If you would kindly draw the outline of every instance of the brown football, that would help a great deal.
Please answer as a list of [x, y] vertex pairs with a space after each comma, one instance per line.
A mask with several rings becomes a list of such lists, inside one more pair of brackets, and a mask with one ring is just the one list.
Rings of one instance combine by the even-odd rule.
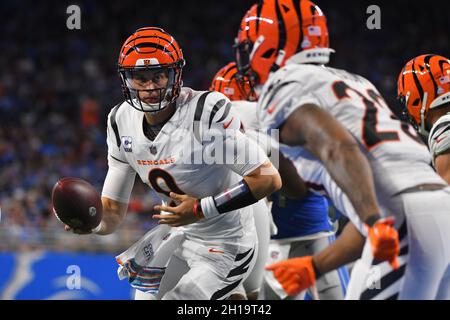
[[80, 178], [69, 177], [61, 179], [54, 185], [52, 193], [52, 201], [55, 214], [59, 220], [70, 227], [85, 230], [91, 230], [98, 226], [102, 218], [102, 204], [100, 195], [94, 187], [88, 182]]

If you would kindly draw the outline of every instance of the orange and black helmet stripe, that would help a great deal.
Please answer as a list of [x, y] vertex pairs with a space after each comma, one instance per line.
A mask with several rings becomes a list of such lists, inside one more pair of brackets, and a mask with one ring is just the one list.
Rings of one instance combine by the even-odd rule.
[[[409, 61], [403, 68], [398, 79], [398, 97], [403, 101], [406, 112], [409, 118], [412, 118], [417, 125], [423, 125], [422, 112], [425, 119], [431, 104], [439, 97], [444, 94], [450, 92], [450, 80], [441, 81], [441, 79], [450, 79], [450, 60], [441, 56], [433, 54], [426, 54], [417, 57]], [[425, 93], [427, 98], [425, 102]]]
[[[147, 27], [139, 29], [138, 28], [137, 32], [142, 31], [146, 31], [150, 30], [154, 31], [158, 31], [162, 34], [147, 36], [149, 35], [143, 36], [139, 36], [134, 39], [137, 40], [143, 38], [150, 38], [148, 39], [154, 38], [158, 38], [166, 41], [173, 49], [176, 52], [177, 56], [176, 58], [179, 59], [181, 56], [181, 52], [179, 47], [174, 45], [173, 41], [172, 37], [171, 35], [166, 32], [162, 29], [154, 27]], [[172, 40], [170, 40], [168, 39], [172, 39]]]
[[[125, 45], [127, 45], [133, 41], [136, 41], [142, 39], [153, 39], [155, 38], [163, 40], [171, 46], [176, 54], [175, 60], [176, 59], [177, 61], [180, 57], [180, 53], [179, 52], [172, 42], [171, 42], [165, 38], [158, 36], [140, 36], [127, 42]], [[147, 42], [143, 42], [145, 43], [141, 43], [136, 46], [138, 48], [144, 47], [144, 45], [147, 45], [147, 47], [153, 47], [161, 50], [166, 51], [166, 48], [164, 46], [153, 44], [155, 43]], [[126, 56], [133, 50], [135, 50], [133, 46], [132, 48], [129, 49], [125, 55]], [[172, 56], [171, 52], [167, 51], [168, 54]]]
[[276, 4], [275, 5], [277, 20], [279, 21], [278, 28], [278, 48], [285, 48], [287, 39], [287, 35], [285, 22], [283, 17], [281, 13], [280, 7], [279, 0], [276, 0]]
[[219, 70], [214, 77], [211, 84], [210, 89], [212, 91], [217, 91], [223, 94], [228, 97], [231, 101], [242, 100], [255, 101], [256, 99], [254, 92], [251, 87], [250, 83], [246, 77], [241, 76], [238, 72], [237, 66], [235, 62], [231, 62]]
[[[228, 79], [229, 75], [233, 73], [233, 75], [237, 73], [237, 68], [236, 64], [229, 64], [228, 66], [227, 64], [225, 71], [224, 69], [222, 77], [225, 79]], [[214, 88], [215, 91], [222, 92], [224, 83], [223, 81], [217, 81], [216, 83], [216, 87], [218, 88]]]
[[419, 93], [419, 96], [422, 97], [424, 92], [423, 88], [418, 78], [417, 73], [417, 69], [416, 65], [417, 61], [415, 60], [414, 59], [412, 66], [412, 74], [415, 85]]
[[[329, 43], [326, 19], [319, 7], [309, 0], [264, 0], [254, 6], [247, 12], [242, 21], [238, 35], [238, 45], [235, 47], [242, 50], [237, 52], [237, 56], [244, 56], [245, 45], [247, 41], [253, 46], [260, 37], [264, 35], [264, 40], [260, 42], [257, 51], [250, 47], [250, 52], [253, 52], [251, 59], [251, 66], [252, 70], [258, 77], [261, 83], [265, 82], [268, 74], [284, 64], [284, 62], [296, 53], [305, 50], [317, 48], [328, 48]], [[238, 62], [239, 68], [245, 69], [247, 62], [243, 60]], [[280, 55], [281, 49], [285, 53]]]
[[424, 63], [426, 68], [428, 72], [428, 74], [433, 84], [434, 90], [434, 97], [437, 97], [438, 93], [438, 86], [433, 76], [433, 74], [430, 67], [430, 61], [431, 59], [434, 55], [429, 54], [424, 57]]
[[128, 38], [122, 47], [120, 54], [119, 64], [122, 65], [133, 52], [139, 53], [139, 49], [144, 48], [153, 48], [160, 52], [166, 54], [172, 63], [184, 58], [183, 57], [181, 50], [173, 37], [163, 30], [155, 27], [146, 27], [137, 30], [133, 35]]

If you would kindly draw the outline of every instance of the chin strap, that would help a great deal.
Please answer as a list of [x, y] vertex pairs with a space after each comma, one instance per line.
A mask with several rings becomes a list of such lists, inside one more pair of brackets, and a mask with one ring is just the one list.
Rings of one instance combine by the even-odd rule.
[[423, 135], [427, 136], [429, 133], [427, 129], [426, 131], [425, 124], [425, 118], [426, 104], [428, 96], [427, 92], [425, 92], [423, 98], [422, 106], [420, 112], [420, 121], [419, 132]]
[[[424, 92], [421, 109], [420, 110], [420, 124], [418, 125], [418, 129], [419, 133], [425, 136], [429, 136], [429, 132], [426, 128], [426, 124], [425, 120], [426, 116], [426, 106], [428, 98], [428, 93]], [[438, 97], [432, 101], [429, 107], [429, 110], [436, 108], [444, 104], [449, 103], [450, 103], [450, 92], [447, 93]], [[405, 98], [405, 105], [406, 103], [406, 106], [410, 96], [410, 92], [408, 91]]]

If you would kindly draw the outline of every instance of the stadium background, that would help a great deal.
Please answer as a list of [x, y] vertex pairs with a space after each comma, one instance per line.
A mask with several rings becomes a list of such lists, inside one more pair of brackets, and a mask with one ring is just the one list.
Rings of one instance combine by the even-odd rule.
[[[49, 200], [52, 186], [61, 176], [76, 176], [89, 180], [100, 192], [107, 168], [105, 135], [106, 115], [122, 98], [116, 63], [119, 49], [126, 37], [138, 28], [147, 25], [161, 26], [175, 37], [183, 49], [187, 64], [184, 70], [184, 85], [206, 91], [215, 72], [234, 58], [231, 46], [242, 16], [254, 1], [231, 0], [221, 1], [53, 1], [0, 1], [0, 8], [0, 161], [0, 299], [129, 299], [132, 293], [127, 284], [118, 280], [115, 274], [116, 265], [113, 257], [145, 233], [155, 223], [151, 218], [152, 205], [157, 200], [141, 182], [137, 180], [127, 220], [117, 233], [107, 237], [87, 236], [80, 237], [66, 233], [51, 213]], [[330, 65], [360, 74], [372, 80], [398, 115], [396, 96], [396, 77], [406, 60], [423, 53], [435, 53], [450, 57], [448, 6], [445, 1], [434, 1], [425, 7], [422, 2], [400, 1], [349, 1], [317, 0], [318, 4], [327, 16], [331, 47], [335, 49]], [[81, 30], [68, 30], [66, 9], [71, 3], [81, 7]], [[376, 3], [381, 9], [381, 30], [368, 30], [366, 7]], [[72, 271], [71, 266], [78, 266], [82, 276], [81, 289], [70, 287]]]

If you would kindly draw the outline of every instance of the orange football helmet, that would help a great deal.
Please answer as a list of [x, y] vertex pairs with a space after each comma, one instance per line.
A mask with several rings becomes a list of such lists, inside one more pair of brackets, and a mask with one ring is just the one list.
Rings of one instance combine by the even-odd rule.
[[[145, 27], [139, 29], [128, 38], [124, 43], [120, 51], [118, 62], [118, 67], [125, 99], [128, 103], [139, 111], [148, 112], [157, 112], [174, 102], [179, 95], [182, 83], [181, 77], [183, 68], [185, 63], [181, 49], [175, 39], [161, 28], [153, 27]], [[143, 91], [154, 96], [150, 102], [144, 102], [141, 97]], [[150, 81], [153, 85], [147, 85]]]
[[429, 130], [426, 125], [426, 118], [429, 110], [450, 102], [450, 60], [442, 56], [431, 54], [425, 54], [417, 57], [409, 61], [404, 67], [400, 73], [397, 85], [398, 93], [398, 97], [404, 108], [404, 113], [413, 126], [422, 134], [426, 135]]
[[219, 70], [214, 77], [210, 87], [210, 91], [217, 91], [222, 93], [226, 96], [232, 101], [241, 100], [256, 101], [255, 93], [249, 82], [245, 77], [240, 75], [235, 62], [231, 62]]
[[252, 6], [242, 20], [234, 48], [238, 67], [240, 73], [249, 76], [250, 80], [256, 84], [264, 84], [267, 80], [270, 73], [285, 65], [287, 60], [296, 54], [296, 62], [327, 63], [332, 49], [329, 49], [329, 39], [326, 18], [319, 7], [309, 0], [265, 0]]

